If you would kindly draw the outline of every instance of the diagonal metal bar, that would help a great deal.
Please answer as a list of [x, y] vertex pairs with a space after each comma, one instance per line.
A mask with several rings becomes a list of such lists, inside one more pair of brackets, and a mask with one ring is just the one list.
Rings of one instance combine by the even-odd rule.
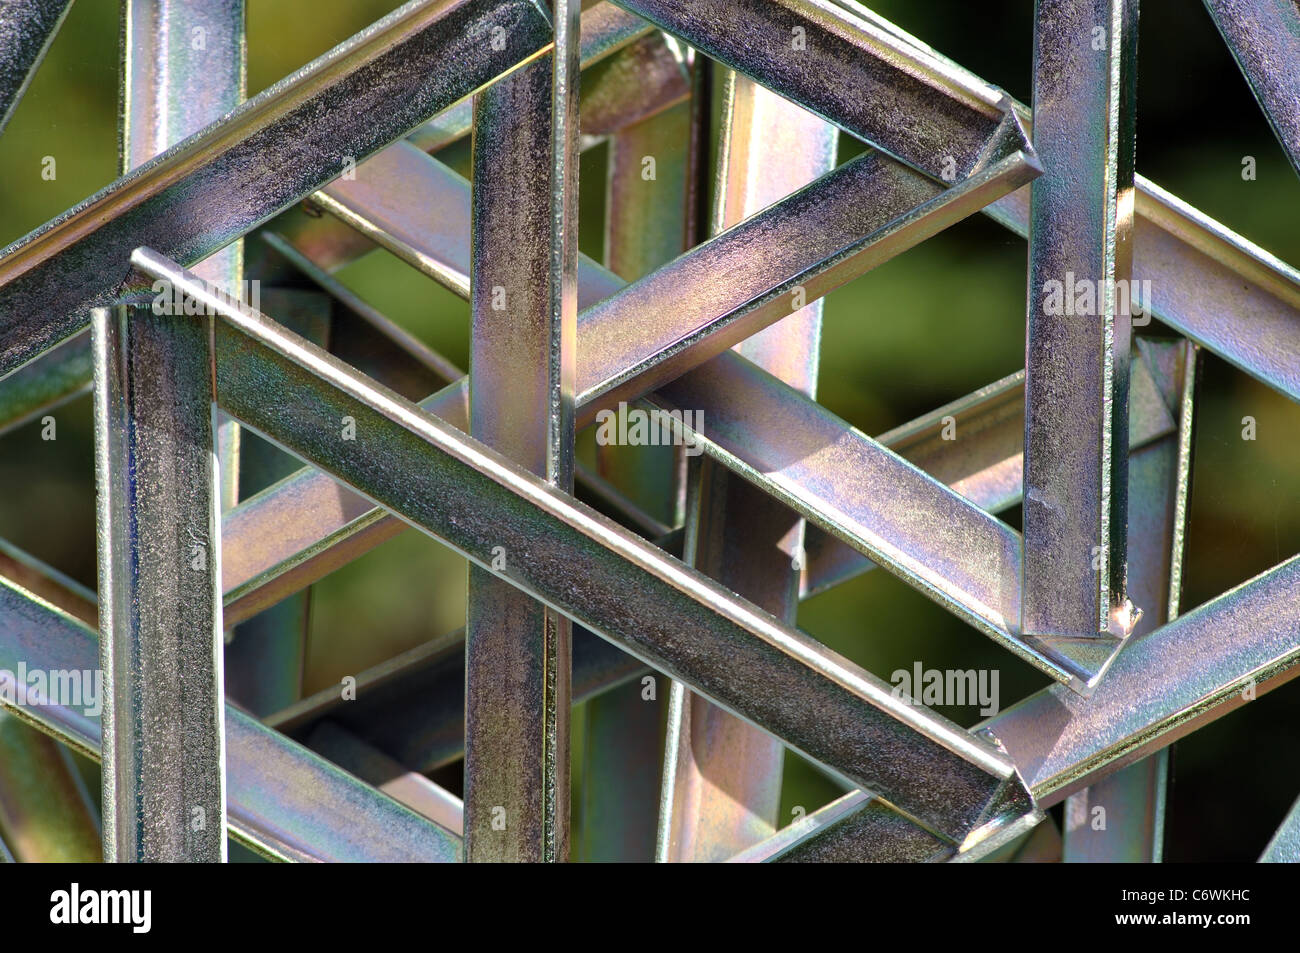
[[733, 863], [785, 862], [920, 863], [945, 861], [956, 853], [953, 848], [876, 799], [859, 791], [853, 791], [796, 821], [766, 839], [727, 859]]
[[[1143, 310], [1152, 312], [1162, 323], [1291, 399], [1300, 401], [1300, 369], [1293, 356], [1300, 351], [1300, 272], [1139, 175], [1136, 179], [1136, 223], [1133, 241], [1133, 279], [1139, 289]], [[990, 204], [986, 212], [1022, 236], [1028, 235], [1029, 209], [1027, 189]]]
[[1007, 847], [1044, 820], [1040, 812], [1030, 813], [1006, 825], [978, 844], [957, 850], [909, 821], [886, 803], [859, 791], [851, 791], [821, 808], [801, 818], [759, 843], [729, 858], [727, 862], [738, 863], [792, 862], [799, 863], [905, 863], [975, 862], [984, 860]]
[[[588, 423], [594, 410], [643, 395], [957, 221], [1038, 173], [1034, 157], [1020, 151], [946, 190], [879, 153], [869, 152], [822, 176], [819, 180], [710, 240], [589, 309], [579, 327], [578, 406], [591, 405], [589, 412], [579, 414], [579, 425]], [[729, 276], [726, 284], [714, 281], [717, 273]], [[639, 327], [636, 337], [625, 333], [628, 326]]]
[[72, 5], [72, 0], [12, 0], [0, 6], [0, 133], [2, 133]]
[[104, 711], [103, 760], [104, 857], [109, 861], [224, 861], [226, 851], [220, 560], [219, 494], [212, 450], [214, 444], [210, 322], [185, 315], [154, 315], [151, 309], [121, 306], [93, 311], [92, 331], [95, 372], [95, 429]]
[[[1020, 486], [1019, 450], [1023, 435], [1023, 374], [1017, 374], [879, 438], [986, 509], [1018, 503]], [[278, 716], [273, 723], [290, 725], [308, 717], [350, 717], [349, 724], [398, 758], [424, 771], [443, 766], [462, 752], [463, 676], [458, 664], [423, 677], [424, 657], [418, 652], [377, 669], [371, 678], [404, 680], [397, 699], [370, 709], [364, 701], [340, 705], [337, 691], [332, 690]], [[1181, 497], [1173, 512], [1185, 512], [1189, 451], [1189, 422], [1179, 428], [1165, 401], [1177, 405], [1178, 395], [1165, 397], [1154, 382], [1145, 358], [1133, 361], [1132, 454], [1141, 459], [1151, 444], [1176, 444]], [[1174, 516], [1173, 529], [1161, 523], [1167, 515], [1162, 511], [1152, 520], [1135, 525], [1134, 536], [1142, 550], [1140, 564], [1152, 569], [1135, 574], [1133, 590], [1154, 606], [1169, 597], [1160, 580], [1177, 578], [1176, 564], [1167, 572], [1160, 568], [1181, 550], [1181, 516]], [[648, 670], [624, 655], [629, 664], [605, 663], [606, 653], [623, 654], [579, 630], [575, 638], [574, 701], [616, 686]], [[821, 536], [839, 547], [826, 557], [829, 566], [852, 567], [826, 579], [825, 586], [874, 567], [861, 553], [825, 533]], [[942, 440], [941, 420], [954, 413], [958, 440]], [[1141, 461], [1134, 467], [1139, 494], [1147, 472], [1160, 473]], [[1162, 447], [1154, 456], [1172, 468], [1173, 447]], [[1183, 407], [1190, 408], [1190, 378], [1183, 389]], [[1171, 380], [1178, 378], [1175, 367], [1161, 370]], [[277, 526], [293, 524], [288, 514]], [[666, 549], [672, 540], [660, 540]]]
[[[1139, 175], [1135, 176], [1136, 194], [1133, 278], [1141, 286], [1141, 304], [1167, 326], [1292, 399], [1300, 402], [1300, 369], [1291, 356], [1300, 351], [1300, 271]], [[839, 6], [852, 6], [858, 15], [894, 37], [893, 54], [901, 69], [928, 71], [937, 63], [945, 70], [963, 77], [965, 83], [983, 84], [983, 80], [852, 0], [838, 0]], [[1024, 188], [993, 203], [984, 211], [1024, 238], [1028, 235], [1030, 189]], [[1030, 108], [1015, 101], [1010, 104], [1027, 133], [1033, 134]]]
[[[239, 507], [227, 517], [222, 533], [228, 549], [224, 563], [227, 617], [238, 620], [315, 580], [398, 531], [402, 523], [309, 467]], [[991, 513], [1020, 502], [1020, 450], [1023, 437], [1023, 374], [1018, 374], [877, 439]], [[809, 565], [803, 592], [805, 597], [874, 566], [860, 551], [814, 526], [810, 528]], [[1131, 411], [1134, 449], [1173, 430], [1177, 424], [1159, 401], [1135, 401]], [[467, 393], [462, 381], [420, 405], [459, 428], [468, 427]], [[953, 414], [960, 440], [942, 441], [943, 417]], [[1133, 384], [1140, 393], [1151, 390], [1150, 380]], [[1146, 375], [1144, 362], [1133, 363], [1134, 375]], [[752, 382], [761, 385], [768, 379], [755, 375]]]
[[949, 182], [965, 179], [986, 165], [1028, 148], [1002, 93], [912, 47], [906, 48], [913, 68], [902, 69], [897, 58], [905, 44], [855, 11], [814, 0], [619, 0], [620, 5], [647, 19], [729, 67], [780, 93], [817, 115], [937, 179]]
[[1293, 805], [1260, 857], [1260, 862], [1275, 863], [1293, 863], [1300, 862], [1300, 798]]
[[1036, 5], [1033, 138], [1045, 172], [1031, 187], [1023, 506], [1024, 552], [1021, 607], [1023, 632], [1050, 640], [1058, 652], [1074, 658], [1082, 668], [1101, 674], [1131, 630], [1136, 611], [1126, 596], [1128, 362], [1131, 344], [1130, 295], [1138, 0], [1038, 0]]
[[[197, 262], [346, 171], [349, 159], [358, 162], [499, 75], [546, 51], [551, 34], [544, 11], [530, 0], [413, 0], [205, 129], [0, 253], [0, 377], [7, 374], [85, 326], [89, 309], [131, 289], [126, 263], [133, 248], [150, 242], [187, 265]], [[492, 29], [501, 29], [502, 42], [493, 43]], [[345, 110], [330, 105], [347, 102]]]
[[52, 411], [67, 402], [89, 392], [92, 372], [91, 361], [90, 332], [86, 329], [46, 352], [41, 359], [32, 362], [0, 381], [0, 435]]
[[0, 575], [37, 596], [57, 606], [63, 611], [93, 627], [98, 625], [97, 594], [32, 556], [0, 539]]
[[[1050, 643], [1023, 637], [1017, 633], [1020, 539], [1014, 530], [792, 389], [781, 389], [760, 369], [733, 354], [723, 354], [705, 367], [666, 385], [649, 399], [668, 414], [692, 407], [700, 411], [702, 422], [695, 430], [706, 451], [819, 526], [860, 551], [1035, 666], [1085, 693], [1097, 675], [1055, 650]], [[886, 484], [895, 490], [884, 503], [875, 489]]]
[[[545, 484], [459, 432], [367, 380], [255, 312], [206, 292], [178, 267], [144, 248], [132, 260], [145, 274], [165, 278], [195, 294], [223, 318], [217, 332], [236, 359], [217, 362], [218, 388], [230, 396], [229, 410], [239, 419], [348, 481], [416, 526], [456, 548], [479, 565], [490, 568], [495, 545], [517, 555], [503, 572], [505, 578], [636, 655], [782, 737], [809, 756], [868, 786], [957, 844], [982, 839], [987, 829], [1034, 809], [1020, 794], [1014, 768], [1001, 754], [942, 719], [918, 711], [895, 697], [883, 683]], [[339, 452], [334, 425], [342, 416], [351, 416], [374, 452]], [[273, 400], [251, 399], [253, 393], [274, 394]]]
[[1296, 556], [1127, 646], [1093, 696], [1086, 700], [1052, 687], [1036, 694], [986, 723], [1024, 772], [1039, 802], [1046, 807], [1133, 761], [1159, 749], [1246, 702], [1250, 692], [1259, 695], [1296, 676], [1300, 652], [1293, 635], [1300, 626], [1300, 609], [1292, 595], [1300, 581], [1300, 558]]
[[[691, 94], [692, 72], [689, 60], [694, 56], [658, 30], [637, 40], [586, 74], [582, 96], [581, 130], [584, 142], [591, 143], [607, 136], [617, 140], [617, 135], [672, 107], [687, 104]], [[690, 142], [688, 136], [679, 141], [684, 146]], [[663, 140], [659, 145], [666, 145], [672, 140]]]
[[335, 764], [442, 827], [450, 831], [463, 830], [463, 801], [421, 775], [407, 769], [335, 723], [327, 720], [316, 724], [310, 735], [308, 744]]
[[[460, 837], [432, 824], [232, 706], [225, 709], [230, 834], [257, 852], [275, 859], [305, 861], [453, 861], [460, 857]], [[4, 578], [0, 580], [0, 668], [18, 672], [20, 665], [47, 670], [92, 672], [100, 666], [95, 631]], [[80, 708], [59, 704], [16, 706], [1, 692], [0, 701], [9, 711], [93, 760], [101, 757], [100, 719]]]
[[1300, 175], [1300, 78], [1294, 65], [1300, 60], [1300, 12], [1294, 0], [1204, 0], [1205, 6], [1251, 88], [1294, 169]]
[[[902, 524], [880, 522], [901, 514], [908, 519], [924, 519], [925, 510], [918, 514], [905, 507], [880, 513], [850, 499], [850, 487], [862, 479], [858, 457], [879, 458], [885, 466], [908, 468], [895, 458], [882, 456], [871, 442], [812, 403], [736, 359], [729, 358], [676, 382], [663, 390], [674, 406], [704, 409], [706, 447], [768, 489], [792, 498], [805, 514], [858, 547], [902, 569], [902, 574], [924, 586], [937, 585], [953, 590], [952, 602], [961, 614], [1058, 678], [1084, 687], [1098, 675], [1056, 652], [1051, 644], [1022, 640], [1015, 636], [1018, 549], [1016, 535], [999, 522], [982, 517], [953, 495], [940, 493], [934, 507], [946, 506], [950, 518], [942, 522], [948, 534], [986, 531], [1000, 538], [998, 550], [1007, 557], [1002, 565], [984, 562], [963, 569], [970, 546], [966, 542], [952, 546], [948, 564], [938, 565], [928, 547], [918, 550], [906, 540], [929, 539], [929, 529], [909, 530]], [[872, 528], [826, 517], [826, 492], [840, 494], [829, 511], [850, 516], [865, 513], [875, 521]], [[837, 444], [843, 444], [843, 460], [830, 455], [812, 459], [810, 452]], [[929, 481], [916, 482], [915, 473], [904, 481], [926, 495], [941, 491]], [[770, 420], [797, 419], [799, 426], [769, 428]], [[911, 555], [885, 555], [882, 547], [908, 547]], [[450, 392], [439, 399], [440, 407], [454, 408], [456, 400]], [[848, 481], [832, 478], [835, 467], [850, 472]], [[712, 432], [730, 427], [736, 430], [715, 441]], [[813, 441], [795, 439], [798, 433], [819, 435]], [[453, 424], [458, 420], [438, 409]]]
[[[1142, 340], [1137, 347], [1140, 357], [1131, 364], [1135, 370], [1150, 364], [1153, 372], [1145, 377], [1135, 374], [1134, 399], [1131, 409], [1135, 416], [1153, 400], [1172, 407], [1178, 411], [1179, 425], [1176, 431], [1166, 431], [1160, 439], [1134, 446], [1129, 476], [1133, 497], [1143, 502], [1161, 497], [1166, 505], [1136, 507], [1130, 515], [1137, 567], [1132, 590], [1158, 611], [1143, 620], [1135, 639], [1159, 639], [1162, 630], [1148, 636], [1167, 606], [1175, 604], [1182, 554], [1186, 496], [1190, 477], [1190, 436], [1192, 425], [1192, 397], [1195, 381], [1193, 346]], [[1137, 812], [1133, 818], [1115, 817], [1124, 830], [1142, 833], [1151, 851], [1158, 850], [1159, 811], [1162, 798], [1157, 751], [1140, 772], [1137, 765], [1123, 793], [1141, 796], [1130, 804]], [[835, 833], [822, 831], [821, 824], [779, 833], [768, 845], [773, 851], [785, 850], [792, 842], [830, 837], [844, 850], [855, 849], [865, 858], [881, 846], [865, 837], [852, 841], [852, 826], [841, 826]], [[1052, 722], [1052, 713], [1039, 706], [1030, 717], [1016, 721], [1006, 730], [999, 715], [990, 721], [989, 728], [999, 739], [1017, 738], [1011, 749], [1013, 755], [1024, 742], [1019, 735], [1037, 731], [1049, 737], [1060, 722]], [[1117, 838], [1091, 840], [1089, 847], [1115, 854]], [[1132, 679], [1127, 700], [1116, 704], [1130, 709], [1136, 704], [1133, 686], [1142, 680]], [[1036, 697], [1076, 697], [1050, 689]], [[1113, 672], [1102, 685], [1104, 690], [1112, 685]], [[842, 816], [835, 809], [829, 812], [828, 820]], [[1162, 388], [1153, 382], [1156, 377], [1169, 383]], [[1134, 784], [1143, 780], [1150, 782], [1138, 789]], [[1112, 767], [1093, 780], [1103, 780]]]

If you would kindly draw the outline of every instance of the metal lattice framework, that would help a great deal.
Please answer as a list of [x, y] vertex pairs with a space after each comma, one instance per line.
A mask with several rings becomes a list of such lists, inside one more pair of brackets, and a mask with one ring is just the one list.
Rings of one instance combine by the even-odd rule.
[[[1198, 348], [1300, 401], [1300, 273], [1134, 174], [1133, 119], [1137, 0], [1038, 0], [1031, 110], [849, 0], [415, 0], [245, 103], [242, 0], [124, 0], [122, 178], [0, 253], [0, 430], [27, 420], [94, 385], [100, 579], [98, 597], [11, 548], [0, 557], [0, 670], [104, 670], [106, 705], [98, 718], [54, 697], [4, 706], [44, 735], [6, 721], [0, 800], [11, 816], [30, 797], [74, 805], [71, 771], [48, 736], [103, 763], [103, 856], [115, 860], [224, 860], [227, 833], [267, 856], [291, 860], [626, 859], [652, 843], [658, 860], [974, 860], [1042, 850], [1037, 825], [1054, 802], [1127, 804], [1110, 831], [1066, 830], [1066, 859], [1158, 859], [1169, 743], [1300, 672], [1300, 556], [1182, 616], [1177, 615]], [[1029, 239], [1027, 370], [873, 440], [815, 402], [822, 296], [978, 210]], [[889, 571], [1056, 681], [970, 732], [906, 698], [791, 625], [799, 600], [876, 567]], [[466, 627], [357, 677], [355, 698], [297, 695], [306, 587], [410, 524], [471, 561]], [[344, 289], [331, 274], [379, 245], [471, 302], [473, 352], [468, 376]], [[1300, 13], [1291, 0], [1205, 0], [1290, 158], [1300, 168]], [[0, 5], [0, 130], [51, 40], [71, 0], [18, 0]], [[602, 446], [596, 472], [574, 464], [574, 433], [626, 401], [704, 449], [697, 461], [670, 447]], [[610, 157], [604, 265], [577, 253], [577, 158], [585, 143], [607, 139]], [[777, 830], [783, 748], [801, 751], [846, 784], [843, 798]], [[611, 794], [569, 845], [569, 711], [579, 699], [600, 707], [581, 752], [591, 787]], [[257, 465], [240, 428], [263, 435], [307, 464], [253, 497], [238, 500], [238, 468]], [[671, 677], [666, 746], [635, 695], [648, 671]], [[1044, 290], [1067, 275], [1095, 286], [1092, 309], [1052, 311]], [[721, 107], [714, 209], [700, 216], [712, 101]], [[1265, 858], [1300, 858], [1300, 807], [1281, 828]], [[433, 155], [473, 133], [471, 182]], [[425, 775], [464, 756], [463, 803]], [[68, 806], [68, 841], [96, 838], [91, 810]], [[264, 286], [258, 309], [228, 293], [251, 274]], [[1180, 339], [1133, 337], [1151, 313]], [[837, 166], [841, 131], [871, 147]], [[1023, 500], [1023, 535], [996, 515]], [[157, 289], [192, 307], [157, 314]], [[223, 653], [224, 629], [257, 624]], [[188, 40], [197, 28], [208, 38], [200, 64]], [[651, 154], [659, 190], [639, 189]]]

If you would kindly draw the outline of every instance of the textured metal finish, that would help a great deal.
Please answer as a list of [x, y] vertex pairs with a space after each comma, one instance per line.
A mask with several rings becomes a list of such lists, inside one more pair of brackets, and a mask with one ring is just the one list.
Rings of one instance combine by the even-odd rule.
[[[587, 68], [601, 62], [651, 33], [653, 28], [643, 20], [621, 9], [609, 0], [599, 0], [585, 5], [581, 15], [580, 45], [582, 69]], [[440, 113], [406, 137], [422, 151], [433, 153], [471, 134], [473, 102], [467, 99]]]
[[[150, 242], [187, 265], [195, 263], [344, 172], [346, 157], [358, 162], [519, 62], [542, 53], [550, 40], [544, 14], [531, 0], [414, 0], [238, 108], [232, 113], [0, 253], [0, 377], [10, 372], [85, 326], [89, 309], [142, 286], [131, 281], [128, 257], [134, 248]], [[499, 51], [490, 40], [493, 27], [505, 30]], [[321, 108], [338, 100], [349, 103], [346, 111]]]
[[[227, 704], [225, 713], [230, 834], [251, 848], [273, 859], [304, 861], [453, 861], [460, 858], [460, 837], [424, 820], [391, 799]], [[15, 672], [20, 662], [37, 669], [84, 671], [99, 667], [95, 630], [0, 576], [0, 615], [6, 622], [0, 629], [0, 667]], [[6, 697], [0, 697], [7, 710], [95, 761], [101, 758], [100, 720], [79, 707], [56, 704], [10, 708]]]
[[1053, 686], [991, 719], [988, 725], [1023, 771], [1039, 803], [1046, 807], [1100, 777], [1168, 744], [1199, 726], [1245, 703], [1243, 691], [1252, 682], [1258, 695], [1295, 676], [1300, 654], [1294, 635], [1300, 625], [1300, 608], [1293, 597], [1300, 576], [1300, 557], [1294, 557], [1127, 646], [1092, 697], [1085, 700]]
[[[376, 387], [328, 355], [278, 328], [261, 315], [210, 295], [180, 269], [149, 250], [138, 250], [132, 261], [147, 274], [164, 277], [211, 306], [221, 317], [216, 335], [231, 341], [233, 360], [218, 360], [218, 387], [235, 417], [327, 469], [487, 569], [496, 545], [518, 554], [499, 575], [640, 657], [783, 738], [806, 754], [867, 785], [958, 844], [981, 839], [991, 828], [1031, 810], [1012, 767], [993, 747], [898, 699], [880, 681], [667, 556], [407, 402]], [[331, 424], [345, 415], [355, 418], [358, 434], [369, 432], [387, 448], [383, 459], [340, 449]], [[292, 397], [305, 389], [318, 409], [308, 417]], [[459, 518], [471, 509], [492, 513], [486, 524]], [[827, 723], [853, 724], [856, 730], [826, 733]], [[274, 401], [249, 399], [253, 393], [276, 394]]]
[[0, 133], [3, 131], [72, 4], [72, 0], [11, 0], [0, 6]]
[[[592, 307], [579, 331], [583, 341], [578, 372], [578, 402], [609, 407], [648, 392], [769, 325], [988, 204], [1039, 173], [1031, 153], [1017, 151], [947, 190], [876, 151], [860, 156]], [[641, 334], [631, 339], [622, 330], [635, 314]], [[712, 280], [719, 272], [729, 275], [726, 285]], [[592, 419], [580, 413], [580, 425]]]
[[[470, 404], [470, 433], [559, 488], [572, 493], [573, 469], [577, 241], [576, 218], [578, 7], [576, 0], [560, 0], [555, 7], [556, 45], [551, 56], [527, 66], [478, 95], [475, 103]], [[572, 627], [568, 619], [483, 568], [470, 565], [466, 633], [466, 855], [468, 860], [557, 861], [568, 857], [569, 791], [568, 717]], [[503, 545], [497, 555], [505, 566], [518, 556]]]
[[1300, 71], [1295, 68], [1300, 59], [1300, 9], [1293, 0], [1204, 0], [1206, 8], [1250, 85], [1294, 169], [1300, 175]]
[[1137, 0], [1038, 0], [1036, 7], [1033, 138], [1045, 173], [1031, 186], [1023, 507], [1024, 549], [1021, 626], [1026, 633], [1051, 638], [1097, 679], [1131, 630], [1136, 612], [1126, 596], [1128, 358], [1131, 346], [1130, 280], [1133, 201]]
[[[784, 95], [828, 121], [942, 181], [963, 180], [981, 168], [1025, 148], [1024, 136], [1011, 119], [1003, 94], [952, 69], [935, 57], [912, 69], [901, 69], [896, 58], [902, 44], [851, 9], [813, 0], [620, 0], [621, 5], [679, 36], [713, 58]], [[862, 90], [889, 89], [889, 96], [863, 96]], [[925, 57], [920, 50], [908, 49], [916, 60]]]
[[150, 309], [119, 306], [94, 310], [92, 328], [95, 375], [95, 414], [102, 664], [104, 675], [104, 843], [106, 860], [209, 861], [226, 859], [226, 803], [222, 700], [219, 492], [212, 450], [214, 445], [210, 320], [184, 315], [154, 315]]
[[[1300, 350], [1300, 272], [1139, 175], [1137, 185], [1133, 277], [1144, 291], [1150, 282], [1150, 312], [1164, 324], [1291, 399], [1300, 401], [1300, 368], [1292, 357]], [[1029, 197], [1022, 191], [990, 205], [987, 213], [1023, 236], [1028, 233]]]
[[[84, 394], [95, 364], [101, 591], [97, 596], [12, 546], [0, 543], [0, 669], [95, 670], [95, 626], [102, 624], [107, 716], [54, 697], [32, 706], [0, 690], [0, 741], [18, 739], [0, 769], [0, 858], [28, 860], [96, 836], [64, 754], [16, 718], [105, 763], [105, 857], [219, 859], [229, 833], [268, 857], [291, 860], [630, 859], [659, 859], [991, 861], [1159, 859], [1170, 741], [1297, 674], [1296, 557], [1177, 619], [1189, 485], [1196, 342], [1291, 398], [1300, 398], [1300, 273], [1133, 174], [1130, 119], [1136, 0], [1038, 0], [1034, 113], [852, 0], [625, 0], [621, 5], [573, 0], [416, 0], [242, 106], [242, 4], [235, 0], [124, 3], [123, 180], [0, 253], [0, 432]], [[1031, 239], [1027, 369], [872, 440], [815, 403], [817, 315], [824, 294], [979, 209]], [[970, 730], [959, 729], [791, 627], [798, 601], [880, 565], [1059, 682]], [[298, 702], [307, 586], [409, 525], [449, 544], [472, 561], [467, 626], [358, 674], [359, 702], [331, 687]], [[470, 301], [473, 327], [469, 376], [341, 285], [334, 273], [379, 246]], [[1205, 1], [1287, 148], [1295, 10], [1281, 3]], [[67, 4], [8, 3], [1, 20], [0, 101], [7, 118]], [[574, 463], [574, 430], [626, 405], [663, 423], [682, 446], [598, 446], [594, 470]], [[578, 151], [609, 141], [604, 262], [576, 254]], [[809, 756], [849, 793], [778, 830], [784, 746]], [[241, 502], [239, 467], [257, 468], [223, 410], [310, 464]], [[139, 310], [155, 279], [169, 281], [216, 317]], [[258, 313], [209, 288], [238, 286], [243, 234], [254, 274], [269, 286]], [[1128, 299], [1189, 340], [1133, 340], [1117, 280]], [[1092, 304], [1056, 315], [1044, 299], [1046, 279], [1092, 283]], [[569, 707], [577, 713], [576, 838], [568, 846]], [[245, 623], [224, 653], [241, 674], [221, 706], [221, 624]], [[185, 817], [188, 796], [225, 780], [230, 804]], [[465, 759], [465, 803], [424, 776]], [[835, 126], [867, 142], [867, 153], [835, 168]], [[1294, 810], [1263, 859], [1292, 854]], [[184, 43], [187, 28], [210, 21], [205, 57]], [[1024, 500], [1025, 539], [995, 515]], [[1063, 833], [1042, 810], [1067, 798]]]
[[[343, 718], [390, 753], [427, 771], [444, 765], [461, 753], [463, 702], [460, 667], [431, 663], [429, 653], [441, 653], [444, 642], [458, 647], [462, 633], [454, 633], [358, 678], [358, 684], [395, 680], [389, 700], [343, 704], [332, 689], [276, 716], [275, 725], [292, 725], [326, 715]], [[1023, 374], [1018, 374], [879, 438], [992, 512], [1019, 502], [1019, 461], [1023, 424]], [[1143, 485], [1167, 495], [1175, 473], [1180, 499], [1187, 491], [1191, 375], [1184, 376], [1183, 394], [1157, 395], [1155, 400], [1135, 399], [1131, 404], [1135, 495], [1144, 496]], [[1151, 570], [1135, 575], [1134, 590], [1155, 607], [1170, 595], [1162, 580], [1177, 578], [1176, 554], [1181, 552], [1181, 515], [1164, 507], [1137, 510], [1135, 539], [1144, 546], [1142, 564]], [[648, 671], [641, 663], [622, 654], [579, 629], [574, 640], [574, 702], [608, 691]], [[827, 587], [875, 567], [865, 556], [830, 536], [822, 536], [823, 564], [838, 571], [825, 577]], [[979, 436], [979, 441], [942, 441], [937, 422], [952, 412], [962, 432]], [[1132, 362], [1136, 396], [1155, 391], [1146, 356]], [[1170, 414], [1166, 398], [1176, 411], [1181, 400], [1185, 408], [1182, 427]], [[1143, 632], [1158, 625], [1159, 612], [1142, 621]], [[281, 524], [267, 522], [261, 533], [277, 536]], [[809, 573], [816, 567], [817, 554], [809, 551]], [[1163, 361], [1171, 346], [1155, 345]], [[316, 512], [318, 504], [304, 502], [304, 511]], [[251, 533], [251, 518], [239, 532]], [[1175, 361], [1170, 379], [1181, 374]], [[670, 550], [670, 539], [656, 541]], [[1146, 341], [1139, 343], [1144, 356], [1148, 349]], [[399, 722], [399, 711], [408, 723]]]
[[[669, 756], [664, 765], [664, 791], [658, 859], [665, 861], [723, 860], [774, 832], [778, 819], [784, 751], [780, 742], [673, 683], [669, 711]], [[689, 561], [715, 579], [793, 625], [804, 533], [804, 523], [783, 504], [727, 472], [722, 465], [710, 461], [697, 470], [696, 507], [688, 523]], [[828, 171], [835, 165], [837, 130], [743, 77], [730, 74], [724, 81], [718, 192], [713, 231], [719, 233]], [[737, 351], [810, 397], [814, 394], [819, 352], [822, 302], [816, 301], [736, 346]]]

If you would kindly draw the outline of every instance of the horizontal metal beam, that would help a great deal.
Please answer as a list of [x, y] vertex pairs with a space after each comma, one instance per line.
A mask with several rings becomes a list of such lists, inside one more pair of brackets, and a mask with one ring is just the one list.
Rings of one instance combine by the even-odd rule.
[[[460, 836], [429, 822], [229, 704], [225, 711], [229, 831], [239, 841], [270, 858], [300, 861], [457, 861], [460, 854]], [[0, 668], [12, 672], [42, 670], [93, 674], [99, 667], [99, 647], [94, 630], [6, 579], [0, 579]], [[0, 692], [0, 705], [94, 761], [100, 759], [101, 733], [98, 715], [72, 704], [15, 705]]]
[[198, 262], [344, 172], [425, 120], [520, 64], [545, 52], [552, 42], [548, 17], [534, 0], [414, 0], [381, 20], [71, 210], [0, 252], [0, 378], [81, 329], [87, 322], [89, 309], [143, 288], [132, 283], [129, 260], [132, 249], [148, 243], [187, 265]]
[[[982, 840], [987, 827], [1034, 810], [1020, 794], [1015, 769], [999, 752], [946, 721], [897, 699], [884, 683], [700, 575], [429, 414], [391, 393], [261, 315], [203, 288], [181, 269], [147, 249], [139, 249], [132, 260], [146, 274], [169, 281], [219, 315], [218, 389], [232, 414], [258, 431], [332, 473], [484, 568], [492, 569], [496, 546], [511, 554], [501, 577], [787, 742], [812, 758], [865, 785], [955, 843]], [[342, 426], [355, 427], [356, 441], [339, 439]], [[853, 731], [826, 731], [826, 724], [853, 725]]]

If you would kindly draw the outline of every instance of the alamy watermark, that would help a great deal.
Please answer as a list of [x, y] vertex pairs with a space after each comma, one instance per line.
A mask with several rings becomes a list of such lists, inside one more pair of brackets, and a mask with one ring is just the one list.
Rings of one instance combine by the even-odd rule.
[[703, 425], [703, 413], [698, 410], [648, 411], [636, 408], [629, 410], [626, 402], [620, 402], [617, 411], [603, 409], [596, 414], [596, 442], [601, 445], [657, 446], [682, 445], [686, 456], [699, 456], [704, 450], [698, 434]]
[[151, 929], [152, 891], [147, 889], [118, 890], [81, 888], [80, 883], [73, 882], [68, 890], [56, 890], [51, 895], [50, 923], [57, 925], [128, 925], [135, 934], [149, 933]]
[[1131, 315], [1135, 326], [1144, 326], [1150, 322], [1151, 280], [1105, 279], [1076, 278], [1075, 272], [1067, 271], [1064, 280], [1050, 279], [1043, 283], [1042, 313], [1051, 316], [1099, 316], [1108, 300], [1113, 301], [1115, 314]]
[[894, 684], [893, 697], [905, 699], [915, 705], [936, 706], [980, 706], [979, 713], [988, 718], [999, 711], [999, 670], [949, 670], [927, 669], [918, 660], [911, 671], [903, 669], [895, 670], [889, 680]]
[[[152, 305], [154, 315], [192, 316], [218, 314], [214, 305], [188, 293], [165, 278], [159, 278], [151, 285], [155, 296]], [[260, 280], [256, 279], [242, 281], [238, 294], [231, 294], [226, 288], [195, 278], [195, 282], [202, 286], [204, 291], [219, 299], [229, 302], [237, 301], [246, 304], [254, 310], [260, 311]]]
[[29, 669], [25, 662], [19, 662], [16, 672], [0, 668], [0, 701], [15, 707], [47, 707], [80, 708], [87, 717], [99, 717], [103, 708], [103, 670], [59, 670]]

